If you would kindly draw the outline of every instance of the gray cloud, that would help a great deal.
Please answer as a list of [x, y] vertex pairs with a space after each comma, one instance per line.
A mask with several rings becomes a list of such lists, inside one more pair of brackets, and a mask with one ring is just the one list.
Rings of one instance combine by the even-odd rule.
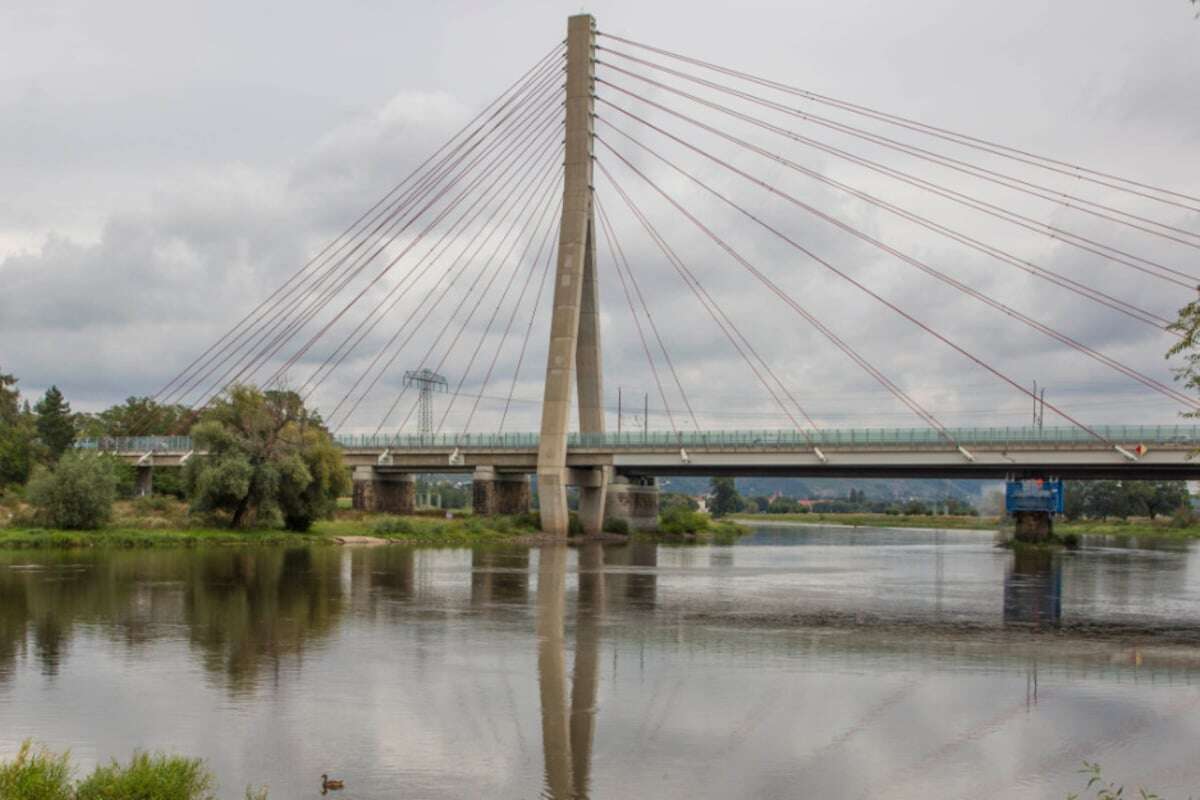
[[[32, 392], [57, 382], [79, 408], [92, 408], [157, 389], [295, 270], [559, 38], [565, 9], [508, 4], [413, 11], [362, 3], [347, 8], [339, 25], [323, 10], [301, 7], [285, 22], [218, 3], [171, 11], [127, 1], [103, 16], [70, 2], [1, 11], [0, 42], [19, 64], [0, 83], [0, 144], [19, 157], [0, 163], [0, 179], [13, 188], [0, 203], [0, 364]], [[902, 10], [779, 6], [742, 8], [733, 27], [725, 14], [608, 4], [594, 10], [603, 29], [1011, 143], [1200, 194], [1200, 175], [1188, 170], [1200, 126], [1200, 110], [1183, 98], [1200, 59], [1186, 8], [1122, 9], [1067, 3], [1020, 13], [932, 1]], [[1088, 422], [1175, 422], [1177, 408], [1147, 390], [602, 107], [600, 112], [812, 251], [1021, 382], [1049, 384], [1051, 397]], [[787, 245], [599, 126], [602, 134], [765, 273], [948, 424], [1020, 424], [1028, 414], [1028, 399]], [[786, 191], [1042, 322], [1166, 382], [1170, 337], [757, 156], [641, 106], [655, 121]], [[916, 425], [914, 417], [600, 146], [598, 155], [807, 410], [826, 425]], [[775, 426], [787, 420], [601, 176], [600, 192], [702, 426]], [[500, 336], [529, 264], [509, 260], [448, 356], [445, 352], [475, 300], [464, 289], [482, 263], [470, 269], [431, 317], [345, 427], [370, 433], [402, 390], [400, 376], [429, 350], [455, 386], [480, 340], [478, 356], [445, 426], [460, 429], [476, 393], [484, 395], [471, 429], [495, 429], [534, 303], [527, 295], [502, 350]], [[1189, 293], [744, 124], [705, 112], [702, 118], [797, 162], [1169, 318]], [[1193, 273], [1196, 252], [779, 115], [772, 122]], [[662, 405], [606, 249], [600, 249], [607, 403], [649, 391], [654, 409]], [[324, 383], [315, 397], [328, 412], [399, 326], [414, 315], [450, 259], [442, 259]], [[429, 246], [429, 238], [376, 284], [287, 374], [300, 386]], [[549, 301], [544, 291], [506, 429], [535, 430]], [[1198, 216], [1038, 172], [1037, 180], [1197, 231]], [[382, 268], [380, 257], [280, 354], [292, 353]], [[651, 338], [677, 425], [687, 426], [683, 403]], [[920, 144], [1033, 178], [1031, 171], [937, 143]], [[186, 37], [140, 37], [125, 23], [136, 17], [144, 30], [188, 30]], [[511, 291], [485, 338], [485, 323], [508, 284]], [[803, 109], [858, 124], [861, 120], [806, 104]], [[638, 105], [601, 86], [600, 94], [634, 110]], [[645, 92], [659, 102], [676, 105], [669, 92]], [[495, 370], [486, 388], [481, 379], [498, 349]], [[407, 394], [388, 424], [409, 413]]]

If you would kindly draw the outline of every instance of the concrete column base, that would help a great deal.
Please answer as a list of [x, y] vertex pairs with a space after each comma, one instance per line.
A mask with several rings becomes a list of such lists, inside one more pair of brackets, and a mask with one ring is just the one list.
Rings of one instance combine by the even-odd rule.
[[656, 531], [658, 526], [658, 513], [659, 491], [655, 478], [639, 479], [635, 483], [622, 476], [613, 477], [608, 487], [604, 518], [623, 519], [632, 531]]
[[586, 475], [581, 475], [582, 470], [571, 471], [580, 477], [577, 481], [579, 488], [579, 507], [578, 516], [585, 535], [594, 536], [602, 532], [605, 516], [608, 488], [610, 480], [610, 469], [605, 467], [588, 470]]
[[1015, 539], [1020, 542], [1033, 543], [1047, 542], [1053, 534], [1053, 524], [1052, 513], [1041, 511], [1019, 511], [1014, 513], [1015, 521]]
[[514, 515], [528, 513], [532, 506], [531, 478], [525, 474], [499, 473], [492, 467], [476, 467], [473, 479], [473, 513], [480, 516], [495, 515]]
[[410, 514], [415, 511], [415, 480], [413, 475], [404, 473], [381, 472], [375, 467], [355, 467], [353, 475], [353, 508], [357, 510], [377, 513]]
[[151, 495], [153, 491], [153, 466], [136, 466], [135, 493], [137, 497], [143, 497]]

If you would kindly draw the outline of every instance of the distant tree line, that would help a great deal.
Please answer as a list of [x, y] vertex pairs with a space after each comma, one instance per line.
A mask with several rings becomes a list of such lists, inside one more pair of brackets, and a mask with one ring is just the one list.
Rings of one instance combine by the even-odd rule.
[[1065, 484], [1064, 515], [1069, 520], [1085, 518], [1097, 519], [1139, 517], [1154, 517], [1174, 514], [1182, 509], [1190, 509], [1190, 498], [1185, 481], [1070, 481]]
[[[823, 498], [803, 503], [794, 498], [783, 496], [770, 497], [762, 496], [743, 497], [740, 493], [733, 478], [715, 477], [710, 482], [709, 509], [715, 517], [739, 512], [777, 514], [828, 513], [867, 513], [919, 515], [947, 514], [977, 516], [979, 512], [975, 507], [961, 498], [949, 497], [934, 500], [912, 499], [905, 501], [869, 499], [864, 490], [852, 488], [842, 498]], [[676, 507], [696, 508], [695, 501], [684, 495], [664, 493], [660, 498], [660, 509], [664, 511]]]

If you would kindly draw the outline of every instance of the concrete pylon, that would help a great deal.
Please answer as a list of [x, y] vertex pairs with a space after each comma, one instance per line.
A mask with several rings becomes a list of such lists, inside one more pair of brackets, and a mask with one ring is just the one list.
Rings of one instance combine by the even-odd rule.
[[[568, 525], [566, 490], [568, 479], [566, 459], [573, 383], [577, 385], [580, 429], [582, 433], [604, 433], [604, 424], [597, 278], [596, 273], [592, 184], [593, 168], [593, 142], [595, 21], [590, 15], [579, 15], [568, 18], [565, 126], [564, 189], [549, 348], [545, 382], [537, 472], [542, 528], [549, 533], [566, 536]], [[600, 479], [581, 489], [580, 517], [587, 534], [600, 531], [608, 473], [602, 471]]]

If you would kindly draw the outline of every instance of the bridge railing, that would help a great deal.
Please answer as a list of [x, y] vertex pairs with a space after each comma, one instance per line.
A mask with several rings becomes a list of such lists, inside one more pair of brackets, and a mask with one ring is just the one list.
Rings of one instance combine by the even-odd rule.
[[[577, 448], [661, 449], [666, 448], [721, 449], [805, 449], [814, 445], [827, 448], [920, 447], [952, 447], [938, 432], [925, 428], [864, 428], [860, 429], [827, 429], [807, 434], [792, 429], [679, 432], [652, 431], [569, 435], [568, 445]], [[345, 449], [390, 450], [423, 449], [472, 449], [527, 450], [538, 447], [538, 433], [505, 433], [501, 434], [457, 434], [343, 435], [334, 438]], [[950, 428], [948, 432], [954, 442], [965, 447], [990, 446], [1070, 445], [1095, 442], [1094, 437], [1076, 427], [1013, 427]], [[1107, 440], [1124, 445], [1191, 445], [1200, 448], [1200, 425], [1159, 425], [1155, 426], [1099, 426], [1094, 429]], [[193, 449], [190, 436], [166, 437], [115, 437], [79, 440], [75, 447], [116, 453], [187, 452]]]
[[79, 439], [73, 444], [77, 449], [94, 450], [111, 453], [179, 452], [184, 453], [192, 450], [192, 441], [190, 436], [144, 436], [140, 437], [107, 437]]

